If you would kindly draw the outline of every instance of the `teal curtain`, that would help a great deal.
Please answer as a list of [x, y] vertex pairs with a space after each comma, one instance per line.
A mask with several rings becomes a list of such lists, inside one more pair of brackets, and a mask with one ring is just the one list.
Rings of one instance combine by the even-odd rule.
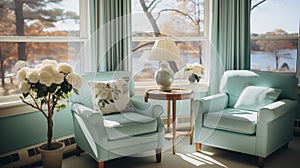
[[229, 70], [250, 69], [250, 18], [251, 0], [213, 0], [212, 5], [212, 19], [211, 40], [210, 75], [210, 94], [218, 93], [219, 87], [220, 79], [225, 70]]
[[131, 61], [130, 57], [131, 47], [131, 15], [130, 17], [131, 9], [131, 0], [100, 0], [99, 3], [99, 25], [100, 23], [99, 32], [99, 50], [100, 50], [98, 62], [98, 71], [114, 71], [118, 70], [131, 71]]
[[98, 5], [98, 0], [91, 0], [90, 3], [90, 11], [89, 9], [90, 15], [90, 30], [91, 34], [88, 42], [86, 45], [91, 48], [91, 52], [90, 54], [92, 55], [91, 60], [91, 64], [90, 62], [91, 68], [90, 68], [93, 72], [96, 71], [98, 66], [97, 65], [98, 59], [97, 55], [99, 55], [99, 50], [97, 46], [99, 45], [98, 42], [98, 29], [99, 25], [98, 20], [98, 9], [99, 3]]

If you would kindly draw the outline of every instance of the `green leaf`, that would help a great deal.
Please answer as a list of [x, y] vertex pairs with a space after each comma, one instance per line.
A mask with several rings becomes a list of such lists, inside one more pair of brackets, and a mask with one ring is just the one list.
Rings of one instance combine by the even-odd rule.
[[28, 93], [23, 93], [23, 97], [25, 98], [29, 95], [29, 91]]
[[64, 81], [61, 85], [61, 89], [63, 93], [67, 94], [69, 91], [69, 84], [68, 84], [65, 82]]
[[40, 98], [46, 96], [48, 94], [47, 87], [46, 85], [41, 84], [36, 86], [38, 87], [37, 90], [37, 97]]
[[42, 105], [46, 104], [46, 100], [44, 99], [42, 99], [41, 102]]
[[67, 106], [65, 104], [61, 104], [63, 105], [60, 105], [60, 109], [62, 109], [62, 110], [66, 108]]
[[57, 85], [56, 84], [52, 84], [49, 88], [48, 90], [50, 93], [54, 93], [56, 91], [57, 87]]
[[73, 87], [73, 92], [74, 90], [75, 94], [79, 95], [79, 90], [74, 88]]

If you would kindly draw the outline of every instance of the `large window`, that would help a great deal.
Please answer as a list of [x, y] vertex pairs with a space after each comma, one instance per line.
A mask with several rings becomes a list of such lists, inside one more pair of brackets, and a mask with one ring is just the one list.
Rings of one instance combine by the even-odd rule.
[[187, 63], [200, 63], [205, 66], [208, 54], [208, 20], [208, 1], [204, 0], [194, 0], [190, 1], [184, 0], [170, 0], [166, 1], [150, 0], [132, 0], [132, 47], [133, 51], [132, 53], [133, 71], [135, 82], [140, 83], [146, 82], [149, 83], [153, 82], [155, 72], [159, 67], [159, 61], [152, 61], [148, 60], [148, 56], [155, 41], [155, 40], [167, 38], [175, 41], [181, 55], [181, 59], [171, 62], [170, 63], [171, 68], [175, 73], [175, 77], [178, 79], [186, 79], [183, 74], [183, 70]]
[[282, 1], [270, 0], [265, 1], [261, 0], [252, 0], [251, 19], [252, 19], [251, 28], [251, 69], [267, 71], [285, 72], [296, 73], [299, 68], [299, 48], [299, 21], [300, 15], [299, 11], [300, 1], [298, 0], [286, 0]]
[[0, 0], [0, 59], [1, 63], [0, 84], [0, 102], [9, 100], [8, 98], [19, 94], [18, 83], [15, 77], [18, 67], [25, 64], [17, 64], [21, 60], [26, 61], [26, 66], [33, 67], [36, 63], [40, 63], [43, 59], [53, 59], [59, 62], [66, 62], [76, 66], [80, 62], [78, 56], [82, 48], [87, 41], [88, 35], [87, 16], [87, 1], [61, 0], [56, 1], [40, 0]]

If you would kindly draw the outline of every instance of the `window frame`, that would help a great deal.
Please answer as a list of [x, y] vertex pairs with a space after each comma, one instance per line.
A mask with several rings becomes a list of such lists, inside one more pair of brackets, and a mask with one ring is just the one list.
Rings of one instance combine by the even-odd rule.
[[[300, 79], [300, 51], [299, 53], [300, 45], [300, 26], [299, 24], [299, 29], [298, 36], [273, 36], [257, 37], [252, 37], [251, 35], [251, 41], [254, 40], [297, 40], [298, 47], [297, 50], [297, 57], [296, 70], [296, 74], [295, 74], [298, 78], [299, 79]], [[300, 80], [298, 81], [298, 83], [299, 81], [298, 86], [300, 86]]]
[[[179, 41], [189, 42], [198, 41], [203, 43], [205, 47], [203, 49], [206, 57], [205, 60], [206, 69], [205, 74], [206, 78], [201, 79], [201, 81], [192, 87], [191, 86], [186, 79], [175, 79], [172, 85], [172, 87], [177, 87], [182, 88], [191, 89], [197, 92], [208, 92], [209, 70], [209, 63], [210, 57], [209, 59], [210, 49], [210, 41], [211, 13], [211, 3], [213, 3], [209, 0], [204, 0], [204, 25], [205, 27], [203, 36], [194, 37], [188, 36], [157, 37], [132, 37], [132, 42], [147, 41], [155, 42], [155, 40], [158, 40], [167, 38], [175, 41], [179, 39], [181, 40]], [[145, 88], [146, 89], [152, 88], [157, 86], [155, 81], [148, 82], [150, 81], [135, 81], [135, 95], [141, 96], [144, 95]], [[134, 64], [131, 65], [134, 66]]]
[[[252, 36], [252, 32], [251, 31], [250, 42], [253, 40], [297, 40], [298, 45], [297, 52], [297, 57], [296, 68], [296, 72], [295, 74], [298, 79], [298, 87], [300, 90], [300, 50], [300, 21], [299, 19], [298, 28], [298, 36], [268, 36], [260, 37]], [[284, 73], [289, 73], [287, 72], [282, 72]], [[252, 22], [249, 24], [253, 24]], [[280, 73], [282, 73], [281, 72], [277, 72]], [[251, 59], [251, 54], [250, 57]], [[267, 33], [266, 31], [265, 33]], [[251, 51], [251, 48], [250, 49]]]
[[[91, 57], [91, 52], [92, 54], [91, 47], [88, 45], [91, 32], [90, 25], [90, 10], [89, 6], [91, 1], [79, 0], [80, 30], [80, 36], [74, 36], [70, 37], [66, 36], [0, 36], [0, 42], [45, 42], [49, 43], [54, 42], [78, 42], [82, 43], [82, 46], [85, 46], [81, 54], [80, 61], [81, 63], [79, 67], [80, 71], [87, 70], [85, 71], [91, 70], [90, 64], [88, 61], [92, 59], [85, 57], [87, 56]], [[36, 111], [35, 110], [21, 102], [19, 98], [20, 94], [12, 94], [14, 95], [0, 96], [0, 110], [1, 108], [0, 118], [5, 117], [32, 112]], [[86, 56], [84, 57], [84, 58], [82, 56]]]

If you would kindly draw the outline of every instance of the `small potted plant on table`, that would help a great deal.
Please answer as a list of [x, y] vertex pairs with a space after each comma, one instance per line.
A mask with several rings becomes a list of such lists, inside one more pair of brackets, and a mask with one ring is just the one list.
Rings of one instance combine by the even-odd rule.
[[187, 64], [186, 68], [184, 70], [184, 74], [188, 77], [188, 81], [192, 84], [192, 83], [199, 82], [201, 78], [202, 75], [204, 75], [204, 66], [198, 63], [194, 63], [192, 64]]

